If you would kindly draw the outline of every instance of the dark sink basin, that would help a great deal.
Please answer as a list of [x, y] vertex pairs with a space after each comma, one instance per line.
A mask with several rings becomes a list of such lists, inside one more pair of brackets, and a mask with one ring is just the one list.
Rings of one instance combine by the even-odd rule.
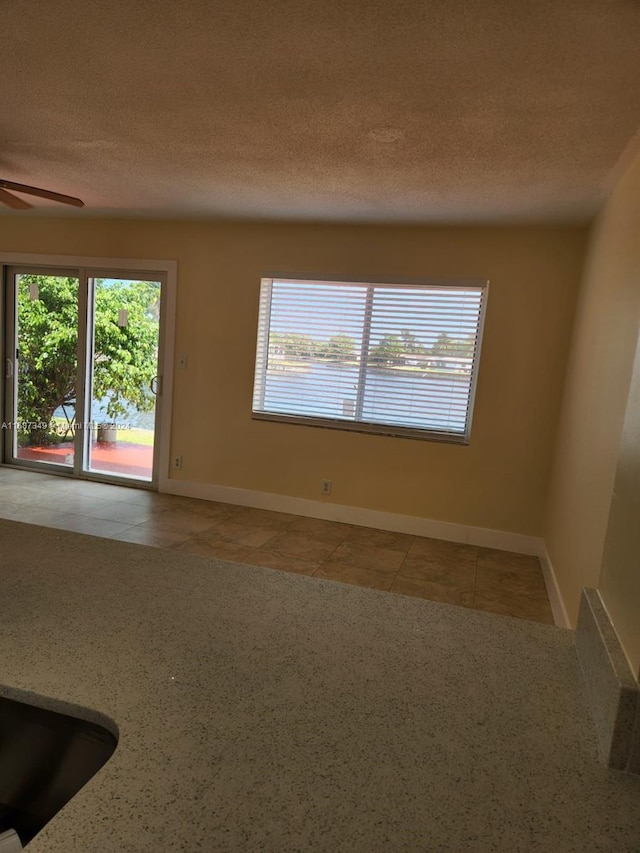
[[117, 738], [103, 726], [60, 713], [0, 697], [0, 833], [11, 828], [17, 832], [23, 845], [27, 844], [44, 826], [91, 778], [110, 758], [116, 748]]

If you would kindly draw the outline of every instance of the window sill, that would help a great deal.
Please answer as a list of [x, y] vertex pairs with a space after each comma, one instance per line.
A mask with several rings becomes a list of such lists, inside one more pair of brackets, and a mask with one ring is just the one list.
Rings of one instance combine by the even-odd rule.
[[341, 430], [341, 431], [365, 433], [390, 437], [410, 439], [468, 446], [470, 441], [468, 436], [430, 430], [414, 429], [407, 427], [329, 419], [300, 417], [293, 415], [257, 412], [253, 411], [252, 419], [286, 424], [308, 426], [318, 428]]

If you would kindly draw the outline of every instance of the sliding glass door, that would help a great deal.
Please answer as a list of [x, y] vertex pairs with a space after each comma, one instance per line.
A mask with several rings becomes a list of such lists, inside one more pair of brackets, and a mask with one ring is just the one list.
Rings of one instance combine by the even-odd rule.
[[85, 437], [85, 471], [106, 473], [113, 476], [138, 478], [148, 480], [152, 479], [156, 424], [156, 402], [158, 391], [158, 365], [160, 328], [161, 281], [92, 276], [89, 280], [89, 313], [93, 320], [90, 326], [87, 381], [89, 419], [94, 426], [92, 435]]
[[97, 479], [130, 480], [151, 484], [154, 480], [157, 437], [157, 403], [161, 388], [159, 369], [161, 330], [162, 279], [158, 274], [144, 277], [126, 272], [118, 275], [101, 271], [11, 268], [7, 284], [6, 372], [5, 457], [11, 463], [49, 470], [59, 470]]
[[76, 393], [77, 371], [79, 278], [72, 273], [47, 275], [23, 273], [15, 273], [13, 311], [15, 334], [11, 336], [15, 358], [7, 357], [7, 374], [11, 381], [14, 400], [12, 423], [13, 455], [17, 460], [40, 463], [47, 466], [62, 466], [73, 469], [75, 454], [74, 427], [76, 420]]

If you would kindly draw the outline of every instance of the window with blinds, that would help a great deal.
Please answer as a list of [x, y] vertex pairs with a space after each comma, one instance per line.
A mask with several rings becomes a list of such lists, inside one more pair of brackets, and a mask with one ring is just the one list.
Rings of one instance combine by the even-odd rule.
[[475, 386], [488, 284], [484, 282], [397, 284], [264, 278], [261, 285], [253, 407], [254, 417], [336, 428], [468, 443]]

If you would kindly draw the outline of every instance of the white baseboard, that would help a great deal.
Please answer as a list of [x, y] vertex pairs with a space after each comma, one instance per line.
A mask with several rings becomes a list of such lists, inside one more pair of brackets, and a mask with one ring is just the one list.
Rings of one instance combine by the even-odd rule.
[[397, 532], [428, 537], [533, 555], [540, 556], [543, 546], [542, 540], [536, 537], [381, 511], [326, 502], [224, 486], [177, 480], [167, 480], [162, 483], [161, 491], [182, 496], [252, 507]]
[[559, 627], [568, 628], [572, 627], [560, 590], [557, 579], [546, 545], [543, 540], [540, 539], [542, 546], [539, 557], [555, 623]]

